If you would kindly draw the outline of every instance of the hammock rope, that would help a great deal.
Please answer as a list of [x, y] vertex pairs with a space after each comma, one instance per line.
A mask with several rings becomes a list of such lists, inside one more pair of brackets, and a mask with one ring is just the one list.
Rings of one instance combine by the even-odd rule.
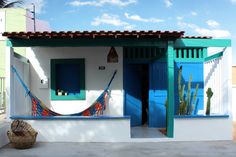
[[14, 66], [11, 66], [11, 69], [14, 74], [15, 74], [17, 79], [21, 84], [25, 90], [26, 92], [26, 96], [29, 96], [31, 100], [32, 106], [32, 116], [98, 116], [103, 114], [103, 112], [106, 108], [107, 100], [109, 96], [109, 89], [112, 82], [117, 72], [117, 70], [115, 70], [107, 86], [103, 92], [101, 94], [95, 101], [93, 104], [83, 111], [81, 112], [67, 115], [63, 114], [57, 113], [51, 110], [38, 98], [32, 93], [22, 79]]

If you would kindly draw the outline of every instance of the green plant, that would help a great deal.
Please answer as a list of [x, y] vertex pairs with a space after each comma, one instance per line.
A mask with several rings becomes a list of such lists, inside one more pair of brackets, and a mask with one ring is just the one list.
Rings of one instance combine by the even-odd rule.
[[179, 109], [178, 114], [181, 115], [191, 115], [195, 105], [194, 104], [196, 100], [197, 95], [199, 86], [199, 84], [196, 85], [194, 94], [192, 102], [192, 105], [190, 101], [191, 99], [191, 88], [192, 78], [192, 74], [190, 74], [190, 77], [188, 82], [187, 99], [185, 96], [185, 84], [182, 84], [182, 66], [180, 66], [178, 73], [178, 87], [179, 103]]
[[213, 97], [213, 93], [211, 89], [212, 88], [208, 88], [207, 93], [206, 91], [207, 97], [207, 102], [206, 115], [210, 115], [210, 110], [211, 100], [212, 95]]

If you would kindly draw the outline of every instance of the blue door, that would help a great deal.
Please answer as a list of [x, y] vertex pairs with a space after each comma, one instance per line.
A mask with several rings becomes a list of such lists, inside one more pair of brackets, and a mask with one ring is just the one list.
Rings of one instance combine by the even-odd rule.
[[142, 79], [140, 75], [141, 71], [141, 66], [137, 64], [125, 64], [124, 67], [124, 87], [125, 93], [124, 97], [125, 99], [124, 111], [125, 115], [127, 115], [131, 117], [131, 126], [138, 126], [142, 125], [142, 102], [141, 79]]
[[149, 64], [149, 115], [149, 127], [165, 128], [166, 126], [166, 105], [165, 105], [167, 97], [167, 62], [155, 61], [154, 62]]

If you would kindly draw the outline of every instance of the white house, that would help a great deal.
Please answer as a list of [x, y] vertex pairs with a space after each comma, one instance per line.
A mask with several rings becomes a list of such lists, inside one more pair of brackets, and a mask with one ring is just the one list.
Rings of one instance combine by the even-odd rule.
[[[232, 140], [231, 83], [232, 79], [231, 68], [231, 41], [227, 39], [213, 39], [209, 37], [190, 37], [184, 36], [184, 32], [170, 31], [83, 31], [67, 32], [6, 32], [2, 35], [7, 37], [7, 84], [7, 115], [9, 119], [23, 119], [30, 123], [39, 133], [37, 141], [52, 142], [124, 142], [147, 141], [183, 141], [214, 140]], [[97, 99], [104, 92], [115, 70], [117, 72], [109, 87], [110, 93], [105, 107], [104, 102]], [[27, 47], [26, 57], [14, 54], [14, 50], [19, 47]], [[149, 130], [153, 136], [149, 136]], [[103, 94], [101, 98], [106, 98]], [[206, 99], [211, 96], [211, 100]]]

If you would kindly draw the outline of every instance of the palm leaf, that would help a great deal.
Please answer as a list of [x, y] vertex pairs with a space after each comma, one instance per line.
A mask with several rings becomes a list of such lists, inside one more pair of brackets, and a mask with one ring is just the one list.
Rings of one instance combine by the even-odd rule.
[[14, 5], [21, 4], [24, 2], [21, 0], [17, 0], [19, 1], [15, 1], [8, 3], [6, 3], [6, 1], [2, 3], [4, 4], [5, 2], [5, 5], [1, 8], [11, 8], [16, 6]]

